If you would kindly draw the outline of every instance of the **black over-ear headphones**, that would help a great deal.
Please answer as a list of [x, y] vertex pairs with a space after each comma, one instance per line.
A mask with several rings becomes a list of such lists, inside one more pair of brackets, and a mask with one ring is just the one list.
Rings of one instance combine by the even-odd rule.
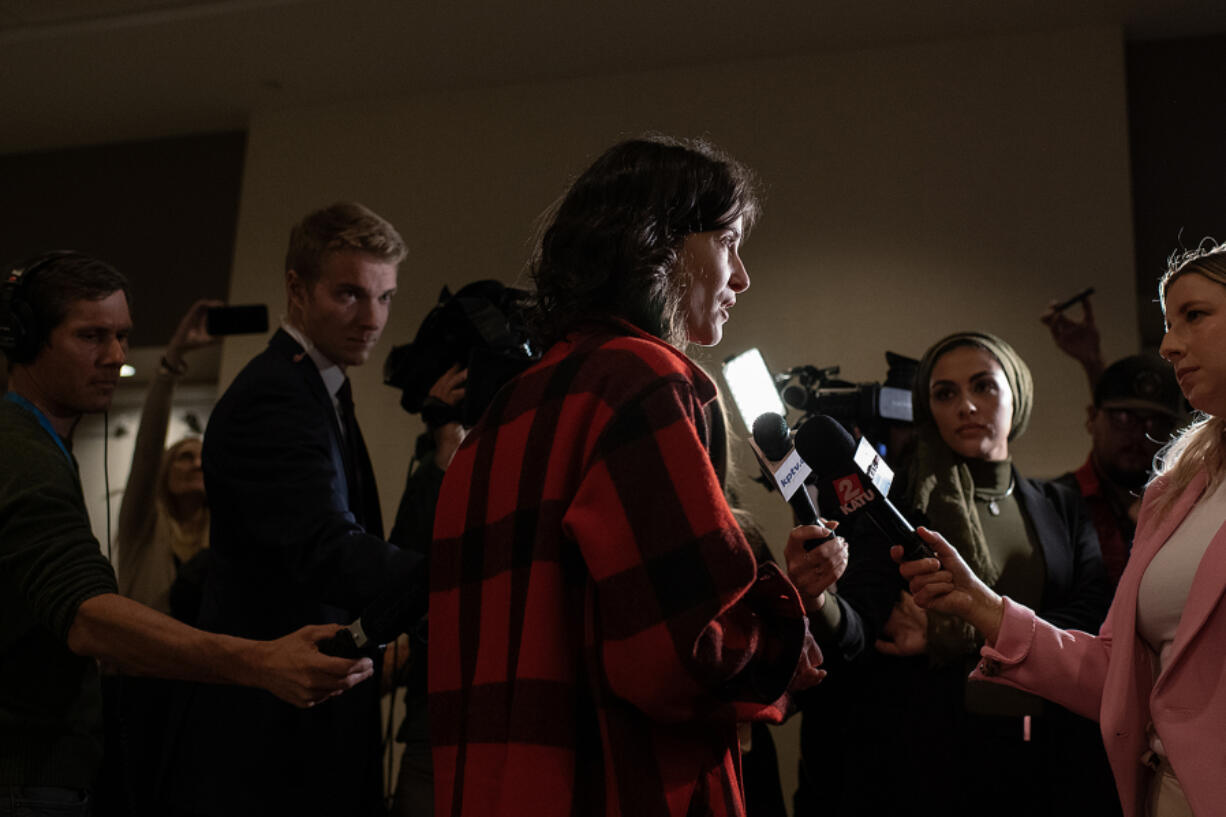
[[34, 309], [25, 296], [29, 283], [39, 270], [65, 258], [80, 256], [76, 251], [58, 250], [36, 255], [14, 266], [0, 284], [0, 348], [12, 363], [29, 363], [36, 357], [39, 334]]

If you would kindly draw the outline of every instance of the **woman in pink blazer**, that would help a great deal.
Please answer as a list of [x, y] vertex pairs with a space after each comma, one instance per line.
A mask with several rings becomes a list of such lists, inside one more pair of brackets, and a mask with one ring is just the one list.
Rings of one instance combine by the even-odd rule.
[[1226, 815], [1226, 398], [1226, 246], [1212, 245], [1174, 257], [1159, 286], [1167, 328], [1160, 352], [1173, 366], [1182, 391], [1199, 415], [1158, 457], [1157, 475], [1146, 491], [1131, 556], [1100, 635], [1060, 630], [1037, 618], [1032, 611], [996, 594], [977, 579], [939, 534], [923, 530], [940, 558], [904, 563], [901, 568], [919, 605], [961, 616], [982, 632], [986, 640], [981, 662], [971, 678], [1006, 684], [1033, 692], [1098, 721], [1127, 816]]

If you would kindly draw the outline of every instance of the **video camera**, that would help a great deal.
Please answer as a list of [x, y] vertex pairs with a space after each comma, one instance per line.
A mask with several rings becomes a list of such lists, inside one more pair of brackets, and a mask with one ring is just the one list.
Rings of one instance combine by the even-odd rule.
[[811, 415], [824, 414], [833, 417], [853, 435], [862, 434], [876, 440], [887, 440], [890, 425], [913, 423], [912, 388], [919, 363], [911, 358], [887, 350], [886, 355], [888, 370], [885, 383], [856, 383], [837, 379], [839, 366], [820, 368], [809, 365], [795, 367], [782, 375], [779, 385], [782, 398], [788, 405], [806, 413], [801, 423]]
[[[410, 413], [421, 413], [428, 425], [435, 426], [457, 421], [466, 427], [474, 426], [501, 386], [533, 363], [539, 356], [528, 339], [525, 316], [528, 293], [493, 280], [481, 280], [466, 285], [453, 294], [444, 286], [437, 304], [424, 319], [413, 342], [392, 348], [384, 365], [384, 383], [402, 390], [401, 406]], [[444, 373], [457, 364], [468, 370], [464, 398], [458, 406], [450, 406], [429, 396], [429, 391]]]

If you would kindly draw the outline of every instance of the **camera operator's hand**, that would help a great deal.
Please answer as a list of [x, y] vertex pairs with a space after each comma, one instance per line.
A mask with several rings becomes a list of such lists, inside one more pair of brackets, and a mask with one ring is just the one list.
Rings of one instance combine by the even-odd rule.
[[[466, 431], [459, 422], [449, 422], [430, 428], [434, 443], [434, 460], [438, 468], [445, 471], [464, 438]], [[453, 407], [459, 405], [466, 393], [467, 369], [456, 364], [439, 378], [428, 392], [428, 399], [433, 399]]]
[[441, 376], [431, 387], [428, 393], [428, 397], [433, 398], [449, 406], [456, 406], [464, 399], [468, 373], [466, 368], [461, 368], [461, 364], [457, 363]]

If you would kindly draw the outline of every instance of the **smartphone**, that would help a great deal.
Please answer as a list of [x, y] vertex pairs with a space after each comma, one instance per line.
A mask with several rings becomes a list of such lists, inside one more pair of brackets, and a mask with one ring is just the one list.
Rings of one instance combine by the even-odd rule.
[[1093, 295], [1095, 291], [1094, 287], [1089, 287], [1073, 296], [1055, 305], [1053, 308], [1055, 312], [1061, 312], [1082, 301]]
[[251, 304], [208, 308], [206, 316], [206, 331], [213, 336], [262, 333], [268, 331], [268, 313], [267, 306], [263, 304]]

